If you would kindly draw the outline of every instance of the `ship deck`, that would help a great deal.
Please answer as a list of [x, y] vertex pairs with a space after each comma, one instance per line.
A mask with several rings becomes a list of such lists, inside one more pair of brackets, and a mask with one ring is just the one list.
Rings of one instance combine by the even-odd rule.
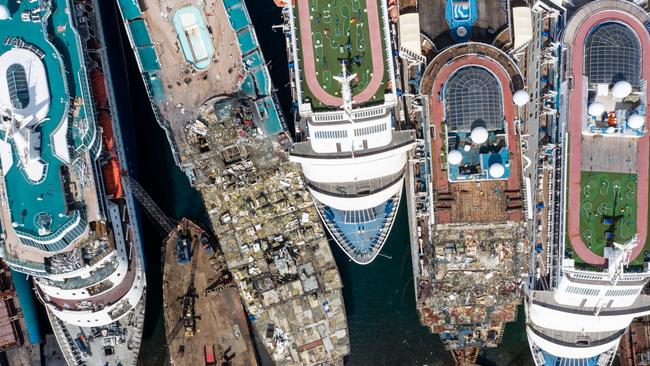
[[[229, 360], [231, 365], [252, 366], [257, 364], [252, 338], [244, 309], [236, 287], [225, 275], [230, 276], [225, 263], [218, 251], [211, 255], [206, 254], [201, 246], [193, 250], [197, 258], [195, 279], [194, 283], [197, 296], [195, 300], [195, 314], [201, 318], [196, 319], [196, 335], [186, 336], [182, 328], [174, 339], [167, 339], [170, 356], [174, 364], [200, 365], [204, 363], [204, 347], [212, 347], [218, 361], [225, 360], [226, 355], [233, 357]], [[188, 289], [191, 263], [177, 264], [176, 237], [175, 232], [165, 240], [165, 249], [163, 283], [164, 312], [166, 333], [169, 334], [182, 315], [182, 297]], [[202, 246], [198, 239], [204, 233], [201, 229], [185, 219], [179, 226], [181, 231], [186, 221], [194, 238], [192, 245]], [[215, 284], [220, 285], [222, 289], [206, 294], [206, 289]], [[178, 353], [181, 344], [185, 347], [182, 355]]]
[[[576, 264], [599, 267], [605, 265], [604, 248], [615, 242], [624, 243], [638, 235], [639, 244], [632, 250], [630, 265], [641, 266], [645, 260], [641, 253], [650, 247], [647, 236], [648, 218], [648, 176], [650, 149], [650, 138], [646, 132], [642, 136], [626, 134], [606, 136], [602, 132], [593, 134], [593, 127], [585, 125], [588, 96], [587, 89], [591, 89], [595, 84], [610, 84], [622, 75], [634, 86], [638, 85], [638, 77], [644, 80], [650, 80], [650, 70], [642, 61], [650, 59], [650, 36], [642, 24], [650, 19], [647, 14], [631, 4], [610, 1], [586, 6], [576, 13], [568, 25], [565, 34], [565, 43], [570, 47], [569, 74], [574, 75], [573, 86], [569, 89], [568, 128], [569, 145], [567, 201], [567, 252], [574, 259]], [[615, 48], [592, 48], [588, 41], [596, 29], [613, 21], [626, 25], [639, 41], [637, 52], [640, 57], [625, 63], [611, 61], [616, 57], [630, 57], [624, 51], [633, 46], [618, 43], [620, 48], [617, 54], [607, 53]], [[650, 107], [650, 90], [646, 90], [644, 111]], [[625, 103], [616, 103], [616, 109], [620, 108]], [[584, 51], [591, 55], [586, 60]], [[621, 6], [625, 12], [615, 10]]]
[[[24, 109], [33, 114], [26, 119], [38, 123], [43, 141], [38, 145], [41, 161], [44, 166], [42, 175], [35, 171], [36, 180], [28, 178], [30, 169], [18, 166], [20, 156], [12, 139], [2, 143], [1, 152], [6, 194], [9, 198], [7, 203], [11, 215], [10, 220], [3, 220], [5, 225], [13, 225], [15, 230], [26, 235], [41, 236], [39, 229], [47, 228], [50, 233], [63, 229], [75, 219], [74, 214], [68, 211], [61, 185], [61, 169], [71, 158], [69, 149], [74, 151], [94, 137], [92, 110], [86, 112], [89, 97], [85, 72], [81, 57], [78, 36], [72, 25], [67, 0], [52, 1], [52, 11], [49, 17], [46, 11], [37, 9], [38, 3], [25, 2], [11, 6], [12, 18], [2, 21], [0, 28], [0, 55], [20, 49], [33, 53], [34, 57], [24, 62], [42, 62], [45, 69], [46, 80], [29, 80], [29, 75], [38, 76], [27, 69], [30, 98], [36, 98], [32, 101], [41, 103]], [[24, 61], [13, 57], [3, 60], [2, 68]], [[3, 110], [11, 106], [0, 106]], [[2, 131], [3, 137], [8, 132]]]
[[[437, 194], [436, 203], [436, 224], [486, 222], [521, 221], [523, 217], [521, 158], [518, 133], [515, 127], [515, 106], [512, 99], [514, 91], [522, 88], [522, 81], [518, 70], [511, 60], [492, 47], [478, 44], [470, 44], [449, 48], [437, 56], [428, 67], [423, 77], [422, 90], [430, 95], [430, 119], [432, 134], [431, 154], [433, 187]], [[493, 179], [485, 172], [463, 176], [458, 167], [447, 163], [447, 156], [452, 144], [464, 144], [472, 124], [478, 121], [485, 124], [489, 134], [487, 146], [463, 151], [462, 165], [472, 160], [484, 170], [485, 160], [481, 155], [492, 157], [498, 155], [505, 166], [504, 179]], [[459, 93], [453, 94], [456, 89], [448, 89], [447, 82], [458, 75], [459, 71], [479, 69], [489, 71], [496, 79], [501, 99], [485, 95], [481, 101], [471, 105], [463, 105], [462, 100], [473, 95]], [[464, 76], [473, 83], [486, 80]], [[495, 151], [487, 151], [496, 145]], [[473, 203], [468, 205], [468, 199]]]
[[305, 86], [303, 90], [303, 98], [309, 101], [314, 109], [323, 109], [342, 106], [341, 84], [332, 78], [341, 75], [341, 61], [347, 62], [349, 74], [357, 74], [351, 86], [354, 102], [359, 103], [381, 103], [387, 88], [389, 70], [386, 62], [384, 24], [382, 8], [385, 4], [376, 0], [338, 0], [333, 2], [298, 0], [294, 10], [294, 17], [300, 22], [295, 34], [300, 43], [299, 50], [301, 84]]

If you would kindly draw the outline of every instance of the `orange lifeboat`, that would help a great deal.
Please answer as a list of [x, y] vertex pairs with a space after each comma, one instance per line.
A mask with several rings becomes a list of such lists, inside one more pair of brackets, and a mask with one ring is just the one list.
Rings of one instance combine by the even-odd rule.
[[98, 117], [100, 125], [102, 129], [102, 141], [104, 145], [106, 150], [111, 151], [114, 149], [114, 138], [112, 126], [112, 119], [110, 114], [104, 110], [100, 110]]
[[116, 199], [123, 197], [123, 188], [121, 178], [121, 169], [115, 157], [112, 157], [107, 163], [102, 166], [102, 170], [106, 193], [109, 198]]
[[108, 104], [105, 81], [104, 75], [102, 73], [99, 69], [95, 68], [90, 73], [91, 84], [93, 96], [96, 104], [99, 109], [106, 107]]

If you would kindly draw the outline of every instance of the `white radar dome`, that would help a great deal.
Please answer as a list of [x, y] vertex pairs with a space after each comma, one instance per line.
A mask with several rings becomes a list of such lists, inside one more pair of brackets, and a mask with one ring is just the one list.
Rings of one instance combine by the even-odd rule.
[[488, 172], [490, 177], [495, 178], [502, 178], [505, 173], [505, 168], [502, 164], [498, 163], [493, 163], [495, 164], [490, 165], [489, 170]]
[[530, 98], [528, 93], [524, 90], [519, 90], [513, 94], [513, 101], [516, 105], [521, 107], [528, 103]]
[[481, 126], [477, 127], [475, 127], [471, 132], [470, 136], [472, 140], [472, 142], [478, 144], [482, 144], [486, 142], [488, 138], [488, 132], [486, 128]]
[[588, 114], [595, 117], [598, 117], [602, 115], [605, 109], [603, 104], [599, 102], [594, 102], [589, 105], [588, 110]]
[[632, 114], [628, 119], [628, 125], [629, 127], [634, 129], [638, 129], [644, 126], [645, 122], [645, 118], [642, 116], [638, 114]]
[[11, 15], [6, 5], [0, 5], [0, 20], [6, 20], [11, 18]]
[[622, 80], [623, 81], [619, 81], [614, 84], [611, 90], [612, 95], [616, 98], [622, 98], [626, 97], [631, 93], [632, 89], [632, 87], [630, 83], [626, 81]]
[[453, 165], [457, 165], [461, 163], [463, 157], [461, 152], [457, 150], [453, 150], [448, 153], [447, 160], [449, 164]]

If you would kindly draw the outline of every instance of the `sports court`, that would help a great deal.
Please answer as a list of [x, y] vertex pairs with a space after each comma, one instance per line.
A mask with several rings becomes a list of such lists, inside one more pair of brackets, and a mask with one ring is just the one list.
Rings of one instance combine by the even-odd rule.
[[[581, 173], [580, 208], [580, 235], [586, 246], [595, 254], [602, 256], [605, 247], [613, 242], [624, 243], [632, 238], [636, 232], [637, 198], [637, 174], [584, 171]], [[579, 256], [575, 261], [582, 262]]]
[[[317, 107], [328, 105], [338, 105], [341, 94], [341, 85], [334, 78], [342, 73], [341, 63], [345, 63], [349, 74], [357, 74], [351, 86], [353, 96], [379, 102], [383, 99], [387, 78], [387, 69], [384, 64], [384, 48], [380, 4], [374, 0], [336, 0], [332, 1], [318, 0], [309, 1], [303, 0], [295, 9], [297, 19], [300, 19], [300, 28], [298, 34], [302, 47], [302, 76], [307, 82], [308, 88], [305, 88], [305, 96], [310, 97], [312, 104]], [[318, 94], [335, 97], [330, 104]], [[368, 88], [373, 92], [363, 98], [359, 94]], [[313, 79], [320, 87], [311, 84], [309, 78]], [[304, 13], [308, 13], [308, 22], [306, 19]], [[303, 35], [310, 38], [303, 40]]]

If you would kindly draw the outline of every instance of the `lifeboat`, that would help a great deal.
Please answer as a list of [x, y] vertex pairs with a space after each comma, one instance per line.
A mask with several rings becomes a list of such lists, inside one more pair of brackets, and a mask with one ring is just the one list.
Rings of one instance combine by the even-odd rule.
[[388, 11], [392, 22], [396, 24], [398, 22], [399, 14], [399, 10], [397, 6], [396, 0], [388, 0]]
[[96, 68], [90, 71], [91, 86], [93, 95], [96, 104], [99, 109], [106, 107], [108, 104], [106, 89], [105, 80], [104, 76], [100, 70]]
[[106, 195], [110, 198], [114, 199], [118, 199], [122, 197], [124, 193], [121, 178], [121, 169], [115, 157], [112, 157], [107, 163], [102, 166], [102, 170], [104, 183], [106, 191]]
[[104, 110], [100, 110], [98, 115], [99, 123], [102, 129], [102, 141], [106, 150], [113, 151], [114, 147], [114, 138], [112, 126], [112, 119], [110, 114]]

